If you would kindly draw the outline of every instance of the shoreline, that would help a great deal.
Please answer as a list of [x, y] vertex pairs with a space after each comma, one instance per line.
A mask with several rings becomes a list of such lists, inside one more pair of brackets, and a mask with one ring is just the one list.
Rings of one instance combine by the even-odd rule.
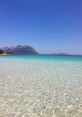
[[8, 56], [12, 54], [2, 53], [4, 54], [0, 54], [0, 56]]

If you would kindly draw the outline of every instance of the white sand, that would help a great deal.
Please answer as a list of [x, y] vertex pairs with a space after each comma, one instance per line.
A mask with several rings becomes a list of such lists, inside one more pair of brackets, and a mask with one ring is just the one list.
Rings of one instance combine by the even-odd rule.
[[76, 62], [78, 63], [72, 62], [57, 62], [51, 61], [47, 62], [43, 61], [12, 61], [14, 60], [8, 61], [4, 60], [0, 60], [0, 117], [82, 117], [82, 63]]

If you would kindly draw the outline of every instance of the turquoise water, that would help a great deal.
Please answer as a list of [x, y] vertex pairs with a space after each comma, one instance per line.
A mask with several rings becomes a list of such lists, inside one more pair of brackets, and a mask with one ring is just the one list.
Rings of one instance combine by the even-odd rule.
[[0, 117], [82, 117], [82, 56], [1, 56], [0, 59]]
[[59, 56], [55, 55], [57, 56], [49, 55], [20, 55], [18, 56], [4, 56], [0, 57], [0, 59], [4, 59], [9, 60], [7, 59], [12, 60], [17, 60], [15, 59], [20, 60], [47, 60], [45, 61], [51, 60], [56, 61], [54, 60], [59, 61], [75, 61], [80, 62], [78, 61], [82, 62], [82, 56], [75, 56], [77, 55], [73, 56]]

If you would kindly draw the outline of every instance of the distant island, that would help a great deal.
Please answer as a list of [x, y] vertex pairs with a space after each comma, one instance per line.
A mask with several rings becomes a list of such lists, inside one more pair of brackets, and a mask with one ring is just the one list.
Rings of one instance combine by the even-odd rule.
[[66, 53], [53, 53], [49, 55], [58, 55], [65, 56], [70, 55]]
[[5, 47], [1, 48], [2, 52], [1, 53], [7, 52], [5, 53], [11, 53], [13, 55], [26, 55], [24, 54], [28, 55], [26, 54], [30, 55], [34, 55], [39, 54], [33, 47], [25, 45], [24, 46], [20, 45], [16, 45], [18, 46], [9, 47]]
[[24, 45], [16, 45], [18, 46], [5, 47], [1, 48], [0, 51], [0, 55], [43, 55], [56, 56], [61, 56], [59, 55], [64, 56], [68, 56], [71, 54], [63, 53], [56, 53], [46, 54], [42, 54], [35, 50], [32, 46]]

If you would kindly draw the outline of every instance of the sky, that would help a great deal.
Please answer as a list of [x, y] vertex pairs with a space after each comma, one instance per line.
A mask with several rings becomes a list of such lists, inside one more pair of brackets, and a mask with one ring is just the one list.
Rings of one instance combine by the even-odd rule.
[[0, 0], [0, 47], [6, 46], [21, 45], [30, 45], [34, 47], [35, 49], [41, 53], [63, 53], [78, 54], [82, 54], [82, 0]]

